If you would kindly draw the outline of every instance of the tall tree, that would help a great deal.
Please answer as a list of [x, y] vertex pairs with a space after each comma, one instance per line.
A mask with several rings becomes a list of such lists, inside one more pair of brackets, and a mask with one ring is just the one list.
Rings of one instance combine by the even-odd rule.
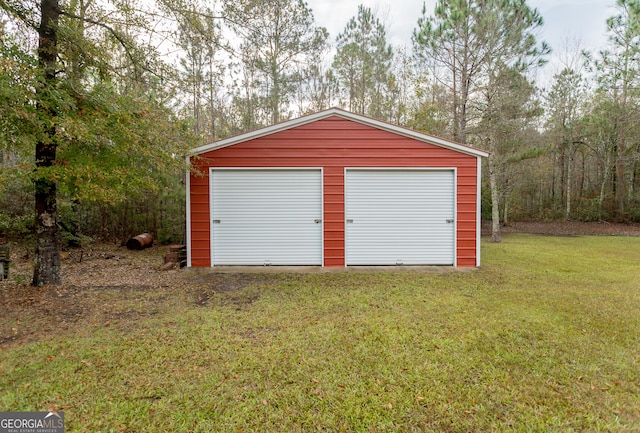
[[178, 43], [182, 52], [179, 63], [182, 76], [183, 90], [191, 99], [188, 110], [193, 119], [193, 127], [194, 133], [202, 138], [202, 143], [213, 142], [218, 136], [216, 129], [216, 121], [219, 116], [219, 95], [222, 86], [225, 67], [217, 58], [223, 46], [221, 24], [215, 17], [214, 11], [204, 6], [192, 5], [190, 10], [183, 9], [177, 17], [178, 25]]
[[[542, 25], [542, 18], [536, 9], [529, 8], [525, 0], [438, 0], [432, 17], [426, 17], [426, 8], [423, 6], [423, 17], [418, 20], [418, 27], [414, 32], [414, 48], [417, 55], [425, 59], [426, 64], [432, 65], [433, 77], [440, 77], [441, 83], [449, 88], [452, 101], [452, 117], [451, 134], [453, 139], [466, 143], [473, 126], [471, 120], [481, 118], [485, 111], [491, 112], [491, 99], [482, 99], [483, 95], [492, 95], [499, 84], [504, 71], [514, 68], [521, 73], [530, 67], [540, 63], [542, 57], [551, 50], [544, 43], [539, 46], [533, 32]], [[491, 189], [499, 188], [496, 176], [500, 169], [492, 166], [501, 160], [497, 157], [498, 145], [490, 139], [493, 134], [485, 134], [483, 144], [492, 152], [488, 162]], [[492, 214], [493, 240], [500, 241], [499, 205], [495, 204]], [[500, 198], [498, 191], [492, 191], [492, 199]]]
[[315, 26], [313, 12], [303, 0], [227, 0], [224, 7], [225, 15], [232, 29], [240, 39], [240, 46], [235, 50], [243, 65], [256, 71], [257, 75], [249, 84], [257, 87], [267, 110], [270, 123], [277, 123], [285, 116], [292, 96], [296, 94], [300, 81], [296, 80], [302, 68], [312, 64], [320, 57], [326, 48], [328, 34], [325, 28]]
[[469, 120], [477, 117], [477, 113], [472, 112], [469, 105], [479, 85], [486, 81], [492, 69], [503, 65], [527, 68], [550, 51], [546, 44], [538, 46], [533, 32], [542, 25], [542, 18], [536, 9], [531, 9], [524, 0], [439, 0], [436, 5], [433, 16], [426, 16], [426, 6], [423, 6], [423, 15], [418, 21], [418, 28], [414, 30], [413, 40], [416, 55], [424, 59], [433, 71], [432, 75], [450, 90], [452, 101], [452, 138], [465, 144], [469, 130]]
[[564, 203], [564, 216], [567, 221], [571, 218], [573, 196], [572, 195], [572, 185], [574, 178], [574, 160], [577, 149], [577, 144], [580, 140], [578, 130], [581, 110], [586, 94], [586, 89], [583, 77], [574, 70], [566, 67], [560, 73], [555, 75], [552, 86], [545, 99], [548, 117], [546, 125], [548, 134], [552, 140], [559, 170], [558, 190], [561, 198], [560, 203]]
[[585, 132], [585, 144], [590, 151], [591, 156], [596, 159], [592, 175], [597, 178], [593, 181], [596, 185], [592, 194], [597, 197], [597, 208], [594, 214], [598, 220], [615, 218], [615, 201], [615, 164], [617, 152], [616, 144], [618, 139], [618, 131], [615, 123], [611, 119], [616, 117], [616, 113], [619, 107], [607, 95], [596, 91], [589, 99], [586, 104], [588, 108], [582, 121]]
[[[189, 143], [180, 123], [162, 102], [163, 87], [153, 75], [146, 73], [153, 62], [141, 60], [146, 58], [126, 31], [117, 29], [119, 23], [107, 21], [107, 16], [115, 17], [117, 13], [79, 2], [62, 4], [57, 0], [42, 0], [37, 10], [30, 3], [14, 0], [0, 5], [23, 29], [27, 37], [38, 36], [37, 52], [31, 52], [28, 43], [16, 44], [18, 59], [34, 66], [33, 71], [17, 82], [14, 90], [23, 94], [19, 108], [5, 111], [3, 106], [0, 111], [10, 115], [14, 128], [0, 130], [0, 135], [19, 152], [33, 152], [34, 159], [31, 165], [35, 192], [35, 261], [33, 285], [61, 284], [58, 233], [58, 198], [61, 193], [78, 200], [99, 200], [113, 202], [124, 199], [133, 191], [158, 187], [157, 173], [180, 162], [174, 156], [182, 152], [179, 143]], [[117, 58], [102, 44], [114, 42], [121, 48], [124, 57]], [[1, 69], [2, 81], [9, 79], [14, 70]], [[122, 81], [122, 74], [129, 69], [133, 75], [129, 81]], [[136, 87], [128, 86], [133, 80], [140, 84]]]
[[607, 19], [607, 26], [610, 46], [599, 53], [599, 58], [594, 62], [598, 80], [599, 92], [609, 97], [613, 104], [613, 109], [609, 117], [617, 133], [613, 148], [615, 165], [613, 183], [616, 205], [617, 217], [623, 220], [626, 216], [625, 206], [630, 200], [631, 191], [628, 184], [628, 174], [637, 163], [637, 159], [633, 156], [638, 148], [639, 143], [632, 131], [639, 112], [640, 94], [637, 89], [640, 84], [640, 0], [616, 0], [618, 14]]
[[527, 144], [528, 130], [533, 127], [532, 122], [542, 114], [541, 108], [536, 98], [535, 88], [517, 68], [500, 68], [497, 75], [491, 77], [490, 81], [482, 90], [483, 97], [481, 100], [484, 106], [475, 135], [492, 151], [488, 164], [492, 212], [492, 238], [495, 243], [500, 241], [499, 221], [507, 222], [510, 192], [514, 186], [513, 182], [514, 174], [512, 165], [525, 159], [537, 156], [538, 152]]
[[349, 110], [359, 113], [388, 120], [388, 110], [395, 81], [392, 71], [393, 51], [387, 41], [385, 28], [381, 21], [377, 18], [370, 8], [359, 4], [357, 16], [350, 19], [343, 32], [339, 34], [336, 40], [337, 44], [337, 52], [333, 61], [333, 70], [340, 87], [346, 91]]
[[39, 42], [38, 49], [39, 84], [35, 95], [38, 110], [49, 124], [45, 126], [35, 144], [35, 163], [34, 182], [35, 186], [36, 236], [36, 242], [35, 263], [33, 281], [33, 285], [54, 284], [60, 284], [60, 256], [58, 246], [57, 207], [57, 183], [46, 174], [53, 166], [56, 161], [57, 144], [56, 135], [57, 130], [55, 120], [59, 109], [56, 99], [56, 77], [58, 50], [58, 34], [60, 11], [58, 0], [42, 0], [40, 4], [40, 22], [37, 29]]
[[337, 87], [333, 76], [333, 72], [324, 68], [322, 62], [318, 62], [302, 69], [298, 75], [299, 85], [296, 103], [298, 113], [303, 114], [317, 112], [328, 108], [334, 105], [335, 96], [337, 93]]
[[468, 108], [472, 90], [473, 79], [482, 72], [482, 62], [484, 54], [484, 47], [479, 46], [478, 37], [475, 30], [479, 19], [480, 7], [475, 1], [457, 0], [439, 0], [435, 7], [433, 16], [427, 16], [426, 4], [423, 5], [422, 16], [418, 21], [418, 28], [414, 30], [413, 42], [415, 54], [425, 62], [432, 70], [432, 75], [448, 88], [452, 99], [451, 110], [452, 114], [451, 137], [455, 140], [463, 143], [467, 142], [467, 123], [469, 119]]

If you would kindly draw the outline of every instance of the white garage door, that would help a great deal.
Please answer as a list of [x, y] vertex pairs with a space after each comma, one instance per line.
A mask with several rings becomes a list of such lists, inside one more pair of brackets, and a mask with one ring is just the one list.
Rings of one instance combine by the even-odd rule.
[[346, 224], [346, 265], [453, 265], [455, 257], [455, 186], [453, 170], [361, 170], [353, 169], [346, 172], [345, 188]]
[[212, 261], [212, 265], [322, 265], [322, 177], [320, 169], [263, 169], [211, 169]]

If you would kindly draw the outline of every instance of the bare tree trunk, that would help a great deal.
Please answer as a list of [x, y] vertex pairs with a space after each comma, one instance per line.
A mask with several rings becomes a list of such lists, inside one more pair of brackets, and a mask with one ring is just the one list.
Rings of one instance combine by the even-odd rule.
[[601, 221], [603, 216], [602, 214], [604, 202], [606, 191], [606, 185], [609, 179], [610, 173], [610, 166], [611, 162], [610, 154], [608, 151], [606, 158], [604, 162], [604, 167], [600, 190], [598, 206], [598, 217]]
[[452, 80], [452, 91], [453, 107], [452, 111], [453, 117], [453, 129], [452, 134], [454, 140], [464, 143], [464, 141], [461, 137], [459, 114], [459, 98], [457, 84], [457, 59], [455, 55], [455, 43], [453, 47], [453, 57]]
[[[640, 170], [640, 166], [635, 158], [632, 164], [631, 174], [631, 178], [628, 183], [629, 187], [627, 193], [627, 201], [631, 202], [637, 190], [638, 176]], [[636, 149], [636, 155], [639, 153]]]
[[617, 209], [617, 218], [624, 218], [625, 216], [626, 181], [625, 176], [624, 151], [624, 145], [621, 141], [618, 146], [618, 154], [615, 161], [616, 183], [616, 191], [615, 196]]
[[[626, 131], [629, 113], [627, 108], [628, 98], [628, 89], [632, 74], [629, 63], [631, 57], [627, 54], [624, 58], [624, 67], [622, 73], [622, 91], [620, 97], [620, 104], [623, 112], [618, 111], [617, 116], [618, 137], [617, 148], [617, 153], [615, 161], [616, 184], [615, 197], [617, 207], [616, 212], [618, 218], [625, 218], [626, 181], [625, 170], [626, 136]], [[629, 52], [631, 46], [627, 45], [624, 50]]]
[[[194, 120], [194, 133], [198, 136], [200, 133], [200, 122], [201, 124], [200, 115], [200, 78], [199, 78], [201, 70], [200, 69], [200, 64], [196, 65], [197, 60], [194, 57], [191, 61], [193, 73], [193, 78], [192, 89], [193, 95], [192, 104]], [[195, 57], [198, 54], [194, 54]]]
[[570, 138], [569, 143], [567, 167], [566, 191], [566, 201], [565, 216], [565, 220], [570, 220], [571, 214], [571, 199], [572, 201], [571, 189], [573, 174], [573, 162], [574, 158], [573, 151], [573, 142]]
[[[554, 190], [554, 213], [557, 211], [561, 211], [563, 207], [567, 203], [563, 203], [565, 195], [566, 190], [567, 178], [567, 164], [566, 149], [562, 145], [559, 151], [559, 167], [560, 171], [559, 176], [559, 183], [557, 193]], [[557, 204], [555, 199], [557, 196]]]
[[509, 195], [510, 195], [506, 190], [504, 196], [503, 201], [504, 201], [503, 206], [503, 215], [502, 222], [506, 227], [509, 223], [509, 206], [510, 204], [509, 199]]
[[209, 131], [211, 135], [209, 142], [214, 142], [216, 139], [216, 112], [214, 98], [214, 82], [213, 53], [208, 53], [209, 59], [209, 94], [210, 114], [211, 118]]
[[578, 197], [583, 197], [584, 193], [585, 186], [586, 166], [586, 158], [584, 154], [584, 149], [581, 153], [581, 164], [580, 179], [578, 191]]
[[[36, 219], [35, 224], [36, 242], [34, 270], [32, 285], [37, 286], [48, 284], [61, 284], [60, 271], [61, 264], [58, 240], [56, 183], [44, 175], [39, 173], [39, 169], [45, 169], [55, 165], [57, 145], [55, 141], [56, 130], [54, 126], [50, 126], [46, 132], [45, 137], [36, 143], [35, 158], [36, 169], [35, 188], [35, 205]], [[37, 91], [40, 100], [49, 97], [48, 93], [54, 88], [57, 53], [58, 55], [57, 38], [59, 11], [58, 0], [41, 0], [41, 20], [39, 30], [39, 46], [38, 51], [39, 67], [44, 73], [43, 84]], [[52, 110], [40, 104], [38, 108], [42, 110]], [[53, 117], [54, 113], [49, 113]]]
[[272, 61], [271, 71], [273, 83], [273, 86], [270, 104], [271, 108], [271, 120], [272, 124], [277, 124], [280, 120], [280, 115], [279, 111], [280, 105], [280, 93], [281, 89], [279, 73], [277, 66], [276, 61]]
[[488, 159], [490, 185], [492, 204], [492, 242], [497, 243], [501, 243], [500, 216], [500, 210], [499, 195], [496, 170], [495, 155], [491, 153]]

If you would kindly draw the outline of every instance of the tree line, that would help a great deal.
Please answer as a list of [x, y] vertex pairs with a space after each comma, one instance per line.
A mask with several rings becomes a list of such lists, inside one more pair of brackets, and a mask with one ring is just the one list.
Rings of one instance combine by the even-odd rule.
[[500, 226], [513, 219], [547, 219], [640, 221], [639, 71], [640, 0], [614, 0], [614, 14], [606, 20], [609, 43], [597, 53], [574, 51], [550, 82], [536, 82], [536, 73], [552, 56], [551, 47], [535, 36], [544, 25], [541, 14], [522, 0], [437, 0], [434, 10], [419, 9], [411, 40], [404, 47], [391, 46], [382, 14], [361, 4], [335, 37], [316, 23], [312, 9], [302, 0], [145, 0], [41, 0], [39, 4], [23, 0], [0, 0], [0, 238], [30, 238], [35, 252], [34, 284], [60, 283], [59, 245], [80, 243], [84, 236], [117, 240], [147, 229], [166, 242], [184, 241], [184, 157], [190, 148], [333, 106], [491, 151], [484, 172], [483, 218], [491, 219], [493, 240], [500, 241]]

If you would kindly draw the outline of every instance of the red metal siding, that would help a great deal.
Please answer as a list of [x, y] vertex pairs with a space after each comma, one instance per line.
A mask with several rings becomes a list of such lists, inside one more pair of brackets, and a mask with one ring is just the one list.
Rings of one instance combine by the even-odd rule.
[[207, 168], [200, 164], [200, 161], [192, 160], [193, 164], [200, 169], [200, 173], [190, 173], [190, 206], [191, 226], [187, 229], [191, 231], [191, 265], [195, 267], [210, 266], [211, 262], [210, 239], [210, 218], [209, 173]]
[[394, 167], [435, 168], [440, 167], [457, 168], [457, 243], [456, 248], [457, 266], [476, 266], [476, 254], [477, 158], [472, 156], [398, 135], [338, 117], [333, 117], [201, 154], [192, 161], [202, 174], [191, 174], [190, 196], [191, 200], [191, 266], [210, 266], [209, 167], [323, 167], [324, 215], [324, 266], [345, 266], [344, 244], [344, 168], [355, 167]]

